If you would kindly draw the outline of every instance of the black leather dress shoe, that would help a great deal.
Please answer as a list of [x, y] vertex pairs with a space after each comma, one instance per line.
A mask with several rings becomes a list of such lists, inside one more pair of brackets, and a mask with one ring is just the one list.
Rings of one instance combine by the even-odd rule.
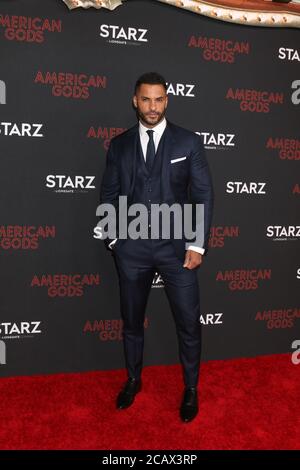
[[189, 422], [195, 418], [198, 412], [198, 400], [197, 391], [196, 387], [190, 387], [185, 389], [180, 409], [180, 416], [182, 421], [185, 422]]
[[123, 409], [127, 408], [133, 404], [135, 396], [141, 389], [141, 380], [138, 380], [133, 378], [129, 378], [125, 384], [123, 388], [118, 395], [117, 400], [117, 408], [119, 409]]

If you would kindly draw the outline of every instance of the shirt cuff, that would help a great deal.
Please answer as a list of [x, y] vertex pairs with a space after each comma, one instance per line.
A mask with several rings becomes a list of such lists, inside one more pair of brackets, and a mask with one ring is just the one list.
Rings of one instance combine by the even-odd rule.
[[115, 239], [111, 242], [110, 242], [108, 246], [110, 250], [111, 248], [112, 250], [113, 245], [116, 243], [117, 239], [118, 238]]
[[186, 249], [194, 251], [198, 253], [203, 254], [205, 253], [205, 249], [200, 247], [192, 246], [193, 245], [187, 247], [189, 248]]

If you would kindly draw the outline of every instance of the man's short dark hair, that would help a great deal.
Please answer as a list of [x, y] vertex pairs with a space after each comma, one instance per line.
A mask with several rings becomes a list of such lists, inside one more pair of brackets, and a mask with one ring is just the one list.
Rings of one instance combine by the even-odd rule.
[[165, 88], [167, 92], [167, 88], [166, 81], [163, 76], [155, 72], [148, 72], [140, 76], [136, 82], [134, 91], [136, 95], [136, 93], [138, 89], [142, 84], [161, 85]]

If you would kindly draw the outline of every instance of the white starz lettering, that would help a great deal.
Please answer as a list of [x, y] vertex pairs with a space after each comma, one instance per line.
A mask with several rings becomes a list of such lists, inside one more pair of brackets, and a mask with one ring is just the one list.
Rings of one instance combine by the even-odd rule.
[[294, 61], [295, 60], [300, 62], [300, 54], [296, 49], [280, 47], [279, 50], [279, 56], [278, 54], [279, 59], [285, 59], [290, 61]]
[[167, 81], [167, 94], [177, 96], [191, 97], [195, 97], [195, 94], [193, 93], [195, 86], [196, 85], [190, 84], [183, 84], [179, 83], [175, 84], [169, 83]]
[[200, 323], [206, 325], [219, 325], [223, 324], [223, 321], [221, 319], [223, 315], [223, 313], [216, 313], [214, 314], [200, 315]]
[[204, 145], [211, 146], [230, 146], [234, 147], [235, 145], [234, 139], [235, 135], [236, 134], [232, 134], [218, 133], [217, 134], [206, 132], [196, 132], [196, 134], [201, 135], [203, 140]]
[[148, 42], [148, 39], [144, 36], [146, 36], [148, 30], [146, 29], [130, 27], [126, 28], [115, 25], [102, 24], [100, 27], [100, 36], [106, 38], [121, 40], [133, 41], [142, 42]]
[[35, 321], [31, 322], [20, 322], [20, 324], [8, 322], [4, 322], [0, 323], [0, 334], [8, 335], [17, 334], [19, 335], [24, 334], [37, 334], [42, 332], [39, 328], [39, 327], [41, 323], [40, 321], [36, 322]]
[[39, 131], [43, 128], [43, 124], [35, 124], [23, 123], [19, 124], [8, 122], [0, 122], [0, 135], [11, 136], [15, 135], [19, 137], [42, 137], [45, 135]]
[[285, 237], [283, 238], [290, 237], [300, 237], [300, 226], [268, 226], [267, 229], [267, 237]]
[[240, 182], [227, 182], [227, 187], [226, 192], [229, 193], [235, 193], [239, 194], [243, 193], [250, 194], [266, 194], [265, 188], [266, 184], [266, 183], [261, 182], [255, 183], [257, 182], [252, 182], [248, 183], [238, 181]]
[[49, 188], [53, 188], [57, 187], [61, 189], [71, 188], [72, 189], [94, 189], [97, 187], [93, 184], [96, 176], [83, 176], [77, 175], [73, 177], [65, 175], [47, 175], [46, 180], [46, 186]]

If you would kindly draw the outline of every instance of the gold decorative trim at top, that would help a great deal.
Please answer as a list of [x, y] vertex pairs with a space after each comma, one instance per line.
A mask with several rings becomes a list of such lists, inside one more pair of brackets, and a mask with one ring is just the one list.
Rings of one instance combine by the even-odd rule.
[[[271, 27], [287, 27], [300, 28], [300, 0], [295, 0], [288, 3], [277, 2], [273, 2], [269, 0], [218, 0], [209, 2], [201, 0], [155, 0], [164, 3], [215, 19], [245, 25]], [[66, 5], [71, 9], [82, 7], [87, 8], [93, 7], [98, 9], [105, 8], [113, 10], [127, 0], [63, 0]]]
[[63, 0], [67, 5], [70, 9], [79, 8], [77, 7], [88, 8], [93, 7], [99, 9], [103, 7], [108, 9], [113, 10], [122, 4], [122, 0]]

